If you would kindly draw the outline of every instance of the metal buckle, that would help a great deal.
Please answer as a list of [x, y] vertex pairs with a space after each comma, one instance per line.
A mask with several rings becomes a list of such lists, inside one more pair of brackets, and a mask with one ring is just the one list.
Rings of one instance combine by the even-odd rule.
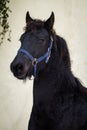
[[32, 64], [33, 66], [38, 63], [37, 58], [34, 58], [32, 62]]

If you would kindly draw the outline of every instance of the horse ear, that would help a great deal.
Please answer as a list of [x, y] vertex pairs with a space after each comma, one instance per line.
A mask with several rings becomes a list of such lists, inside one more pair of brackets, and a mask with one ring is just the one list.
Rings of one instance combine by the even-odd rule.
[[46, 22], [45, 20], [45, 27], [46, 27], [48, 31], [52, 30], [54, 23], [55, 18], [54, 17], [54, 12], [52, 12], [51, 15], [47, 20]]
[[28, 11], [27, 10], [26, 17], [26, 23], [28, 23], [32, 21], [33, 20], [30, 15]]

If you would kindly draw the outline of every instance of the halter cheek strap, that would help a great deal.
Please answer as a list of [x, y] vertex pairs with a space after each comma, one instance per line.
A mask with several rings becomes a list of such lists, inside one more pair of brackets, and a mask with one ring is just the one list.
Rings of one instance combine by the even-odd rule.
[[34, 58], [27, 50], [23, 49], [19, 49], [18, 52], [19, 53], [24, 53], [32, 62], [33, 67], [34, 65], [34, 74], [33, 74], [35, 78], [36, 76], [37, 68], [37, 64], [45, 59], [45, 63], [48, 63], [50, 57], [53, 44], [53, 39], [52, 36], [50, 41], [48, 50], [45, 54], [38, 58]]

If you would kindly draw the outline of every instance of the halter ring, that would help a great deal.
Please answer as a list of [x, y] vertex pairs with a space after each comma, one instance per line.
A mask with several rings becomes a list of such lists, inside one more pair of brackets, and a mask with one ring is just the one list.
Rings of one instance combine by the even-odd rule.
[[38, 63], [37, 58], [34, 58], [32, 62], [32, 64], [33, 66]]

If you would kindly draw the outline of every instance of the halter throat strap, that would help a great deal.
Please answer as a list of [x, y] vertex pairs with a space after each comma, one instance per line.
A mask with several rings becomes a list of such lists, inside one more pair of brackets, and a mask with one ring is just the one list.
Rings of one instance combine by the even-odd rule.
[[33, 76], [36, 77], [37, 69], [37, 64], [42, 61], [45, 60], [45, 63], [48, 63], [50, 57], [53, 44], [53, 38], [51, 36], [51, 38], [47, 52], [45, 54], [38, 58], [33, 57], [27, 50], [23, 49], [22, 48], [18, 50], [18, 53], [24, 53], [29, 59], [30, 60], [32, 61], [32, 64], [34, 68], [34, 72]]

